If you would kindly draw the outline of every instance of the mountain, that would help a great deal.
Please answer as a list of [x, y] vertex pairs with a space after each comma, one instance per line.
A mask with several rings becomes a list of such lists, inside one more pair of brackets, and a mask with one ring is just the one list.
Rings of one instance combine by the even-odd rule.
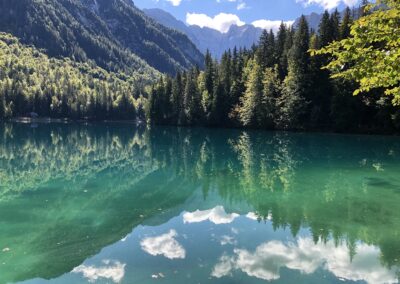
[[203, 65], [203, 55], [189, 39], [185, 34], [163, 26], [148, 17], [129, 0], [0, 0], [0, 31], [10, 33], [20, 38], [23, 43], [32, 45], [45, 50], [48, 55], [54, 57], [69, 57], [77, 61], [94, 61], [97, 65], [110, 71], [139, 72], [145, 73], [154, 68], [160, 71], [173, 74], [178, 70], [188, 68], [192, 65]]
[[[206, 27], [202, 28], [198, 26], [188, 26], [183, 22], [178, 20], [172, 15], [161, 9], [144, 9], [143, 11], [145, 14], [161, 24], [175, 30], [185, 33], [190, 39], [204, 54], [208, 48], [214, 57], [220, 58], [224, 51], [237, 47], [243, 47], [250, 48], [253, 44], [257, 44], [263, 30], [252, 25], [244, 25], [242, 26], [232, 25], [227, 33], [221, 33], [220, 31]], [[324, 14], [312, 13], [305, 16], [309, 24], [311, 30], [318, 31], [320, 22]], [[300, 18], [297, 18], [292, 26], [296, 27], [298, 25]], [[353, 17], [357, 17], [358, 13], [357, 9], [353, 9]], [[345, 11], [341, 11], [341, 16], [343, 17]]]
[[193, 43], [195, 43], [200, 50], [204, 53], [208, 48], [214, 57], [220, 58], [223, 52], [230, 48], [239, 47], [250, 47], [255, 43], [257, 43], [262, 32], [262, 28], [257, 28], [252, 25], [237, 26], [233, 24], [227, 33], [222, 33], [216, 30], [206, 27], [202, 28], [198, 26], [188, 26], [184, 23], [165, 11], [160, 9], [144, 9], [143, 12], [150, 17], [161, 24], [175, 30], [185, 33]]
[[[316, 13], [314, 12], [308, 15], [304, 15], [308, 23], [311, 30], [318, 31], [320, 23], [323, 17], [323, 13]], [[361, 7], [355, 7], [351, 9], [351, 14], [353, 18], [354, 19], [358, 19], [361, 15]], [[300, 18], [296, 18], [294, 25], [295, 27], [299, 24]], [[340, 16], [342, 19], [345, 13], [345, 10], [339, 11], [340, 12]]]

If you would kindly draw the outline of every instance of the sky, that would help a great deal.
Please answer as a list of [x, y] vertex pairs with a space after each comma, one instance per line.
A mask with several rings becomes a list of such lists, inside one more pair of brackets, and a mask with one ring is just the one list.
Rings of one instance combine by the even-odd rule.
[[263, 28], [277, 28], [282, 20], [290, 24], [290, 23], [303, 14], [307, 15], [313, 12], [322, 13], [325, 9], [330, 10], [337, 8], [341, 10], [347, 6], [353, 6], [357, 4], [359, 0], [134, 0], [134, 3], [140, 8], [160, 8], [170, 13], [178, 19], [190, 25], [194, 25], [205, 26], [216, 29], [222, 32], [227, 32], [232, 24], [242, 25], [247, 24], [251, 24]]

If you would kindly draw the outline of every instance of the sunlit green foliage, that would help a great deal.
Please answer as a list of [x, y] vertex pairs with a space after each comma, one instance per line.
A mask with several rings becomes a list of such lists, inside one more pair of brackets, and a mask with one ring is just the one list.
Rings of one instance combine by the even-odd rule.
[[[393, 97], [392, 103], [395, 105], [400, 105], [400, 66], [399, 62], [400, 58], [400, 2], [396, 0], [379, 0], [374, 4], [369, 5], [365, 8], [367, 12], [364, 16], [354, 22], [351, 27], [350, 36], [339, 41], [332, 42], [331, 44], [319, 50], [313, 50], [312, 53], [318, 55], [323, 54], [332, 56], [333, 60], [325, 67], [333, 72], [332, 78], [343, 78], [356, 81], [360, 86], [354, 91], [354, 96], [362, 93], [369, 92], [374, 89], [384, 88], [385, 94]], [[342, 31], [343, 36], [348, 32]]]
[[5, 117], [25, 116], [34, 111], [41, 116], [60, 118], [80, 118], [103, 119], [115, 118], [122, 119], [136, 119], [136, 109], [143, 108], [146, 102], [141, 90], [144, 85], [156, 77], [146, 77], [140, 74], [132, 74], [128, 76], [122, 73], [112, 73], [88, 63], [78, 63], [68, 59], [57, 59], [51, 58], [34, 48], [24, 46], [15, 38], [7, 34], [0, 34], [0, 118]]

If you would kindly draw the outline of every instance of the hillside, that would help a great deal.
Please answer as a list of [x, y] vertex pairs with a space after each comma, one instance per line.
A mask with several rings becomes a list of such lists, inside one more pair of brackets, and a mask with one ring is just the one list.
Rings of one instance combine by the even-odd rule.
[[109, 72], [93, 64], [76, 62], [68, 58], [58, 59], [50, 58], [35, 48], [26, 46], [20, 43], [18, 39], [8, 34], [0, 33], [0, 119], [25, 116], [34, 111], [41, 117], [82, 119], [80, 118], [99, 119], [132, 119], [140, 118], [143, 113], [145, 99], [141, 94], [142, 83], [153, 82], [159, 75], [158, 71], [151, 72], [146, 75], [133, 73], [128, 76], [122, 73]]
[[184, 34], [167, 28], [150, 19], [146, 16], [128, 0], [22, 0], [16, 1], [0, 0], [0, 31], [10, 33], [21, 39], [23, 43], [32, 44], [39, 48], [44, 49], [49, 56], [62, 57], [69, 57], [78, 61], [92, 60], [101, 67], [111, 71], [140, 72], [144, 73], [151, 72], [150, 66], [160, 71], [173, 74], [178, 70], [187, 68], [194, 65], [201, 65], [203, 61], [203, 56]]

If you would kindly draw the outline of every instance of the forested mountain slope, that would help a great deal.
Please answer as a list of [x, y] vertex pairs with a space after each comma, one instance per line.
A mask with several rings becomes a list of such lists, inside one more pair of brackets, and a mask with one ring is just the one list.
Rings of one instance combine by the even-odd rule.
[[93, 64], [76, 62], [68, 58], [58, 59], [50, 58], [35, 48], [23, 45], [14, 37], [8, 34], [0, 33], [0, 119], [27, 115], [30, 112], [36, 112], [40, 117], [69, 118], [78, 119], [82, 118], [113, 119], [134, 119], [143, 116], [145, 99], [141, 94], [142, 83], [154, 81], [156, 77], [148, 75], [133, 76], [120, 73], [109, 72]]
[[160, 71], [173, 74], [178, 70], [202, 64], [204, 58], [191, 41], [183, 34], [165, 27], [155, 22], [146, 16], [128, 0], [21, 0], [17, 1], [7, 0], [0, 0], [0, 31], [10, 33], [21, 39], [23, 43], [32, 44], [39, 48], [44, 49], [49, 56], [66, 57], [79, 61], [93, 60], [101, 67], [111, 71], [139, 72], [144, 73], [151, 72], [149, 65]]

